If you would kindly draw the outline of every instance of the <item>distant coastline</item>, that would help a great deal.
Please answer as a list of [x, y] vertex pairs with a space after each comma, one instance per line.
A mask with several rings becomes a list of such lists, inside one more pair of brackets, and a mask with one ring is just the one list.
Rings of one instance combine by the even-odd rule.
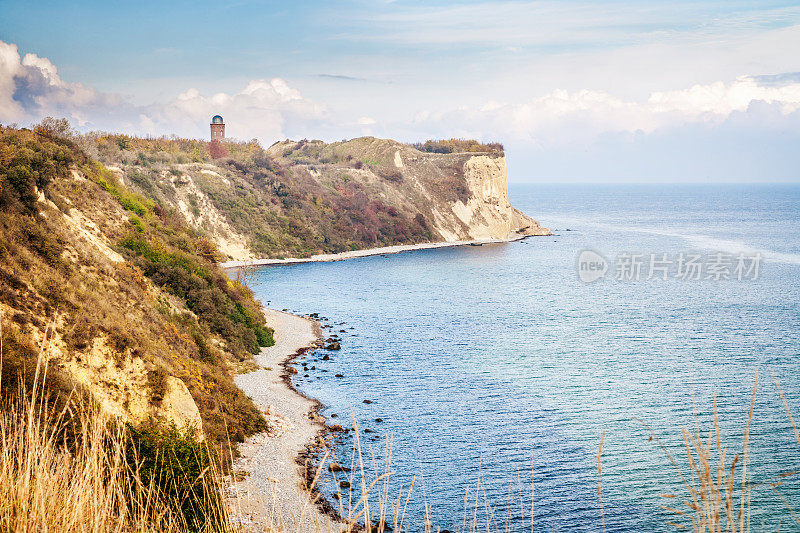
[[389, 246], [349, 251], [333, 254], [319, 254], [304, 258], [262, 259], [243, 261], [233, 261], [221, 262], [220, 266], [225, 269], [233, 269], [252, 266], [272, 266], [318, 262], [331, 262], [380, 255], [386, 255], [428, 249], [446, 248], [462, 246], [478, 246], [492, 244], [503, 244], [523, 240], [533, 235], [521, 235], [506, 239], [496, 239], [461, 241], [451, 241]]

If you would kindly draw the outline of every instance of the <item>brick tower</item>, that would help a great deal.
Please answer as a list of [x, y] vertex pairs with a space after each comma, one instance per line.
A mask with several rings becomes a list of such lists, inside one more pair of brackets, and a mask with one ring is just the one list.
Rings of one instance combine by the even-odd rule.
[[225, 127], [223, 119], [220, 115], [215, 115], [212, 119], [210, 126], [211, 136], [211, 141], [218, 140], [222, 141], [225, 137]]

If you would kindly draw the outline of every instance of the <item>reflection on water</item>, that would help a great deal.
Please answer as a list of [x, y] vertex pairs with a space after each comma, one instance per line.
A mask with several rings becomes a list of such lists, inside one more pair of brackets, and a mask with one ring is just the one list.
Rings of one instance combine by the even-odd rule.
[[[681, 491], [679, 479], [638, 418], [650, 424], [675, 454], [680, 454], [680, 428], [709, 420], [712, 396], [717, 395], [723, 432], [731, 444], [740, 444], [755, 372], [760, 369], [762, 381], [756, 401], [752, 439], [753, 479], [764, 480], [800, 466], [800, 452], [771, 376], [779, 376], [789, 404], [800, 417], [800, 265], [793, 258], [800, 257], [800, 189], [784, 187], [671, 187], [529, 187], [512, 190], [513, 203], [555, 230], [556, 236], [502, 245], [425, 251], [331, 263], [260, 269], [256, 293], [268, 306], [327, 316], [343, 347], [295, 379], [299, 388], [328, 406], [324, 414], [346, 419], [351, 415], [373, 433], [364, 435], [380, 460], [381, 441], [368, 439], [393, 434], [394, 484], [408, 486], [413, 475], [422, 477], [434, 525], [455, 530], [463, 516], [465, 490], [476, 487], [479, 479], [502, 525], [508, 517], [512, 531], [532, 512], [541, 531], [599, 531], [601, 515], [597, 492], [596, 454], [602, 432], [606, 432], [603, 454], [603, 497], [608, 531], [668, 530], [660, 493]], [[710, 251], [705, 246], [765, 251], [762, 275], [757, 281], [661, 281], [580, 283], [574, 270], [578, 251], [591, 247], [610, 258], [623, 251], [672, 254], [687, 250]], [[766, 485], [753, 493], [752, 522], [773, 531], [782, 515], [784, 529], [792, 526], [784, 505]], [[800, 504], [800, 484], [790, 477], [780, 491], [795, 508]], [[508, 492], [528, 494], [533, 483], [535, 507], [508, 505]], [[421, 489], [409, 504], [409, 516], [421, 516], [424, 503]], [[341, 462], [349, 461], [349, 441], [336, 449]]]

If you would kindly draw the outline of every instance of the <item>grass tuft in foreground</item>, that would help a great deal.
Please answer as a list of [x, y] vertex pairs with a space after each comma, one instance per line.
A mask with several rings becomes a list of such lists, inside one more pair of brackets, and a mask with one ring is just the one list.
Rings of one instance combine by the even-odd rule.
[[206, 445], [196, 439], [192, 432], [183, 433], [173, 429], [162, 430], [152, 427], [134, 429], [114, 422], [74, 396], [53, 402], [41, 385], [47, 374], [46, 351], [43, 347], [39, 355], [33, 386], [29, 389], [21, 387], [13, 394], [5, 394], [0, 414], [0, 532], [188, 532], [205, 533], [229, 531], [227, 513], [220, 493], [220, 477], [213, 456]]

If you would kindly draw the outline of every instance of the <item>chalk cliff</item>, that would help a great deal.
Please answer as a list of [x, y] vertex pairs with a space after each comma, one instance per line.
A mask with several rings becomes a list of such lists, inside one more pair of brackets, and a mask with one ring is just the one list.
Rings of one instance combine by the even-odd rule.
[[386, 139], [364, 137], [330, 144], [318, 140], [280, 141], [265, 150], [254, 143], [225, 142], [222, 154], [211, 155], [200, 141], [112, 137], [98, 140], [89, 149], [128, 186], [170, 208], [215, 244], [225, 260], [298, 257], [388, 246], [450, 241], [508, 239], [529, 235], [546, 235], [550, 232], [509, 203], [506, 160], [500, 145], [482, 145], [473, 141], [458, 141], [436, 147], [449, 152], [443, 153]]
[[[389, 201], [410, 213], [421, 213], [431, 221], [432, 241], [507, 239], [522, 235], [547, 235], [550, 231], [511, 206], [508, 196], [507, 167], [504, 152], [427, 153], [396, 141], [366, 137], [340, 143], [325, 144], [315, 140], [319, 154], [316, 162], [312, 160], [304, 164], [315, 167], [318, 179], [334, 183], [346, 175], [357, 180], [378, 197]], [[271, 146], [268, 152], [279, 159], [290, 160], [295, 152], [305, 148], [290, 140]], [[343, 168], [339, 165], [320, 163], [332, 159], [333, 154], [346, 161], [355, 161], [358, 168]]]
[[[317, 158], [300, 163], [314, 168], [318, 180], [334, 183], [346, 177], [356, 180], [378, 197], [411, 213], [420, 213], [431, 221], [430, 227], [433, 241], [446, 241], [507, 239], [524, 235], [548, 235], [549, 230], [511, 206], [508, 196], [507, 167], [504, 152], [428, 153], [392, 140], [364, 137], [341, 143], [324, 144], [319, 141], [312, 141]], [[285, 141], [271, 146], [267, 152], [280, 160], [291, 161], [293, 154], [306, 148], [293, 141]], [[326, 162], [337, 156], [345, 161], [355, 162], [352, 169]]]

